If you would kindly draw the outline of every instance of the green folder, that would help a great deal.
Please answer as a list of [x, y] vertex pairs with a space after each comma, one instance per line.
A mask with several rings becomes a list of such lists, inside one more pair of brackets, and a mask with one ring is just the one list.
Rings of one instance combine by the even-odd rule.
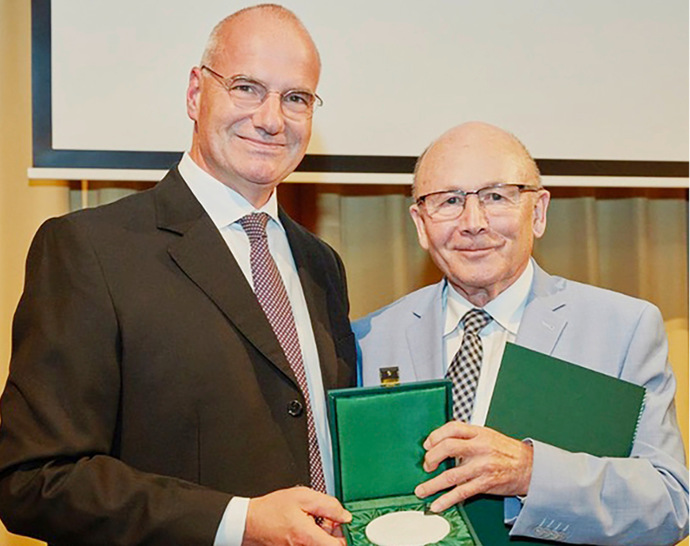
[[[522, 439], [528, 437], [573, 452], [585, 452], [596, 456], [627, 457], [631, 451], [639, 417], [642, 411], [645, 389], [640, 386], [516, 345], [507, 343], [485, 425], [512, 437]], [[497, 546], [516, 544], [547, 544], [551, 542], [519, 537], [510, 538], [508, 534], [509, 529], [504, 523], [503, 499], [499, 497], [479, 496], [464, 502], [465, 511], [482, 543]]]

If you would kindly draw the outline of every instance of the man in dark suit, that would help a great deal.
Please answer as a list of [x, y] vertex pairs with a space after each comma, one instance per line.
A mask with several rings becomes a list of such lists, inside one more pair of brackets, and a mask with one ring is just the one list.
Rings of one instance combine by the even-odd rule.
[[2, 399], [0, 437], [0, 515], [9, 530], [58, 544], [120, 545], [343, 544], [337, 525], [350, 517], [337, 500], [320, 491], [332, 491], [331, 459], [324, 398], [325, 390], [355, 383], [355, 357], [343, 266], [336, 253], [285, 215], [277, 206], [275, 188], [302, 160], [309, 140], [320, 67], [319, 55], [306, 29], [291, 12], [273, 4], [244, 9], [223, 20], [212, 32], [200, 66], [191, 70], [187, 98], [188, 114], [194, 122], [193, 146], [180, 163], [153, 189], [109, 205], [50, 220], [40, 228], [28, 255], [25, 289], [15, 317], [10, 376]]

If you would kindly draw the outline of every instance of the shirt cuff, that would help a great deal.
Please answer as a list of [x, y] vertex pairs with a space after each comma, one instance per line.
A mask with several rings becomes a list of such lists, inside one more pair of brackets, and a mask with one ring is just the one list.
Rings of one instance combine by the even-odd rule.
[[239, 497], [233, 497], [228, 504], [222, 518], [214, 540], [213, 546], [241, 546], [244, 534], [246, 520], [249, 504], [249, 498]]
[[511, 526], [514, 524], [518, 517], [522, 508], [522, 501], [518, 497], [512, 496], [514, 497], [506, 497], [504, 500], [504, 523], [509, 526]]

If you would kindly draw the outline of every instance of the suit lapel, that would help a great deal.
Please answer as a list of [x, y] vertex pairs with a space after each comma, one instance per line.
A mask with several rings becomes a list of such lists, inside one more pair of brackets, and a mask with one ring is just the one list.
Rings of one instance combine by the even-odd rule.
[[155, 189], [158, 228], [176, 233], [181, 236], [169, 246], [168, 252], [175, 263], [214, 303], [252, 345], [297, 385], [294, 375], [271, 327], [252, 290], [240, 268], [217, 229], [175, 169], [171, 171]]
[[444, 281], [442, 280], [435, 287], [431, 294], [431, 298], [421, 302], [412, 312], [417, 319], [406, 329], [406, 337], [412, 362], [412, 368], [415, 375], [415, 379], [419, 381], [437, 379], [444, 376], [443, 353], [443, 317], [442, 300]]
[[567, 320], [562, 313], [556, 313], [566, 305], [560, 285], [561, 281], [547, 274], [533, 262], [535, 269], [534, 277], [527, 304], [516, 339], [516, 343], [531, 349], [547, 354], [552, 354], [563, 329], [567, 325]]
[[280, 208], [279, 213], [281, 222], [285, 228], [287, 236], [296, 266], [307, 306], [314, 335], [320, 364], [323, 383], [326, 390], [334, 388], [340, 383], [338, 379], [338, 362], [333, 337], [333, 333], [328, 326], [330, 322], [327, 306], [328, 298], [325, 287], [316, 280], [320, 275], [324, 275], [325, 271], [320, 271], [315, 261], [315, 255], [310, 253], [310, 249], [315, 245], [314, 241], [303, 233], [301, 228]]

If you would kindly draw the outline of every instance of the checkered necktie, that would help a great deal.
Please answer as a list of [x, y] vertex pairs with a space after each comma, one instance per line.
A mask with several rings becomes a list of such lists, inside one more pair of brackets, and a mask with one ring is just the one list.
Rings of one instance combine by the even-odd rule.
[[445, 376], [452, 381], [453, 405], [453, 415], [455, 419], [469, 422], [473, 409], [476, 389], [481, 367], [483, 354], [482, 343], [478, 333], [493, 319], [485, 310], [475, 308], [467, 312], [462, 319], [464, 332], [460, 348], [454, 357]]
[[277, 266], [269, 251], [266, 228], [269, 217], [266, 213], [253, 213], [242, 218], [238, 221], [248, 236], [250, 244], [250, 262], [255, 294], [277, 338], [294, 373], [305, 402], [308, 432], [309, 462], [312, 488], [323, 493], [326, 489], [322, 463], [310, 401], [304, 364], [296, 327], [288, 296]]

